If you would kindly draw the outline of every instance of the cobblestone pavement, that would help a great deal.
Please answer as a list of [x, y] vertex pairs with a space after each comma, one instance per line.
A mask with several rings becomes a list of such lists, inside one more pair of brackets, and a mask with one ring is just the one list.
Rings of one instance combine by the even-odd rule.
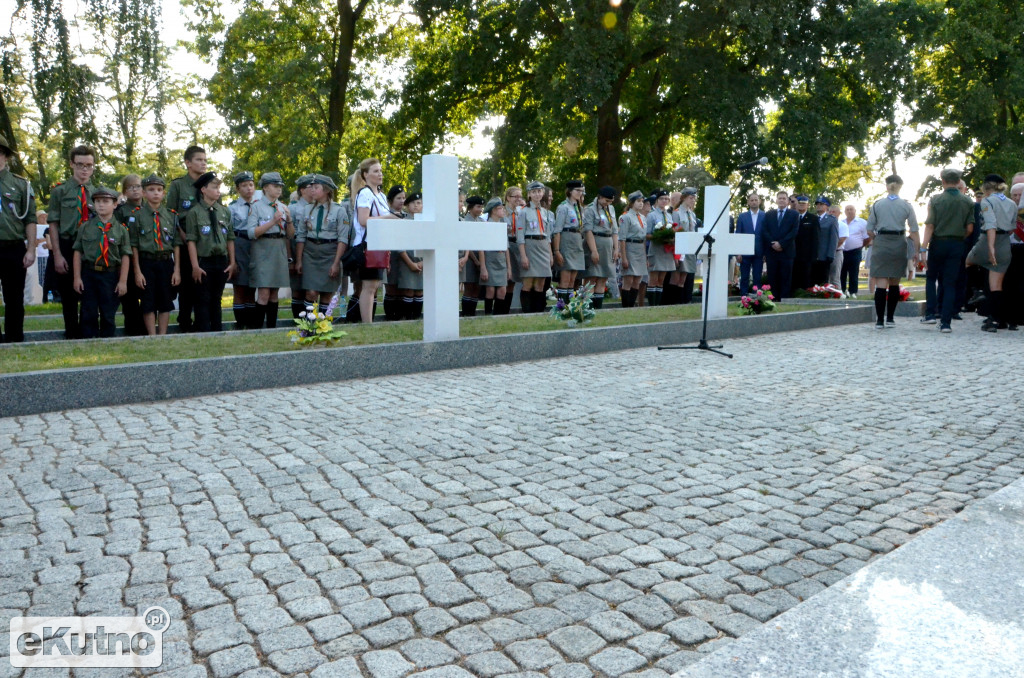
[[[729, 341], [735, 360], [691, 352], [659, 353], [652, 349], [533, 363], [0, 420], [0, 615], [5, 633], [11, 615], [132, 614], [159, 603], [172, 613], [161, 676], [180, 678], [293, 675], [398, 677], [403, 676], [665, 676], [768, 620], [1022, 474], [1021, 426], [1012, 415], [1012, 394], [1024, 392], [1024, 373], [1008, 368], [1020, 353], [1022, 336], [961, 331], [947, 336], [905, 320], [894, 330], [847, 327]], [[18, 673], [2, 660], [0, 676]]]

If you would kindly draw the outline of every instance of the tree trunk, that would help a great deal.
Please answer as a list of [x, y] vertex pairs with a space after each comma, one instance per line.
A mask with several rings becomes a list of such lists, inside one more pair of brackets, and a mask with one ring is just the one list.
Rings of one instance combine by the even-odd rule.
[[660, 180], [664, 173], [664, 167], [665, 155], [670, 136], [668, 128], [656, 142], [652, 150], [652, 163], [647, 172], [648, 176], [652, 181], [656, 181]]
[[619, 106], [621, 91], [620, 86], [614, 86], [608, 97], [597, 109], [597, 141], [598, 149], [597, 172], [597, 185], [602, 186], [610, 185], [623, 190], [624, 170], [622, 163], [622, 130], [619, 118]]
[[355, 36], [355, 29], [362, 7], [361, 3], [358, 10], [353, 10], [349, 0], [338, 0], [337, 4], [339, 17], [336, 41], [336, 56], [331, 69], [331, 87], [328, 104], [328, 120], [323, 158], [323, 172], [339, 174], [341, 140], [344, 133], [347, 91], [350, 79]]

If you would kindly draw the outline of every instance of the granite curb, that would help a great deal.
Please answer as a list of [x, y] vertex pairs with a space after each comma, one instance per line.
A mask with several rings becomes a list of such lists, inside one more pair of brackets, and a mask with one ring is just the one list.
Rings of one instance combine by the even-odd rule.
[[[469, 338], [433, 343], [413, 342], [332, 348], [198, 359], [90, 367], [0, 375], [0, 417], [26, 415], [73, 409], [194, 397], [233, 392], [510, 363], [697, 341], [701, 335], [701, 321], [693, 320], [597, 328], [587, 328]], [[873, 311], [865, 306], [779, 314], [737, 317], [708, 321], [708, 337], [715, 340], [870, 322]]]
[[795, 678], [826, 676], [945, 678], [1004, 678], [1024, 675], [1024, 625], [1021, 620], [1024, 598], [1024, 478], [966, 507], [962, 512], [926, 532], [720, 650], [674, 674], [674, 678], [752, 678], [756, 676]]

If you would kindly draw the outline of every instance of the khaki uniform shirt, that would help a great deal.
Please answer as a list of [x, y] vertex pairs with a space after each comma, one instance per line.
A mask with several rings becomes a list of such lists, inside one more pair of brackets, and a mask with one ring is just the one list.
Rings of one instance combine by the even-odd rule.
[[[77, 233], [82, 223], [95, 216], [92, 206], [92, 192], [95, 188], [89, 183], [81, 185], [72, 180], [57, 184], [51, 191], [47, 217], [49, 223], [55, 222], [59, 224], [59, 237], [63, 239], [76, 239]], [[85, 190], [85, 205], [82, 204], [82, 191], [83, 185]]]
[[1013, 232], [1016, 226], [1017, 206], [1008, 197], [1001, 193], [994, 193], [981, 201], [982, 222], [981, 231], [996, 229], [1000, 232], [1005, 233]]
[[144, 204], [134, 212], [134, 221], [128, 224], [128, 228], [132, 247], [137, 248], [141, 254], [159, 255], [168, 253], [173, 254], [174, 246], [182, 244], [175, 223], [174, 216], [167, 207], [163, 206], [154, 211], [148, 204]]
[[347, 213], [338, 203], [332, 202], [325, 205], [307, 205], [304, 209], [301, 217], [293, 213], [293, 220], [296, 231], [296, 242], [304, 242], [309, 239], [349, 242], [351, 223], [349, 219], [347, 223], [345, 217]]
[[187, 212], [194, 206], [201, 202], [201, 197], [199, 192], [193, 185], [194, 180], [188, 175], [174, 179], [168, 187], [166, 194], [166, 205], [176, 216], [178, 227], [184, 230]]
[[[74, 250], [81, 252], [83, 270], [91, 268], [98, 271], [115, 270], [120, 268], [122, 256], [131, 256], [130, 237], [128, 231], [113, 215], [110, 221], [110, 228], [106, 230], [106, 225], [96, 217], [92, 218], [78, 230], [77, 236], [73, 246]], [[104, 235], [106, 235], [106, 255], [104, 258]]]
[[955, 188], [947, 188], [941, 193], [933, 196], [929, 200], [926, 224], [932, 224], [934, 228], [933, 238], [966, 238], [966, 225], [974, 223], [974, 202]]
[[907, 201], [894, 195], [887, 195], [873, 204], [871, 208], [867, 226], [868, 231], [872, 233], [892, 233], [905, 235], [905, 226], [909, 223], [910, 233], [917, 233], [919, 229], [914, 210], [911, 204]]
[[35, 229], [36, 219], [36, 205], [31, 186], [27, 181], [15, 175], [6, 169], [0, 171], [0, 241], [15, 241], [26, 240], [29, 227]]
[[227, 242], [235, 240], [231, 214], [227, 207], [219, 203], [214, 203], [211, 207], [201, 203], [189, 210], [186, 219], [186, 241], [196, 243], [198, 258], [228, 255]]

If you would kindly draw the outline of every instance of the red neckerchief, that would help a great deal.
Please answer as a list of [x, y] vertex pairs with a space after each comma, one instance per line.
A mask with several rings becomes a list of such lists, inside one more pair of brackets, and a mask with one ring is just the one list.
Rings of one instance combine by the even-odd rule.
[[163, 243], [162, 230], [160, 222], [159, 213], [155, 211], [154, 214], [155, 227], [154, 237], [161, 252], [164, 248]]
[[80, 208], [80, 220], [79, 224], [80, 226], [88, 221], [89, 218], [88, 201], [86, 190], [84, 185], [81, 185]]
[[538, 224], [540, 233], [544, 235], [544, 230], [541, 210], [538, 206], [536, 209], [538, 218]]
[[109, 267], [109, 238], [108, 233], [112, 226], [112, 222], [107, 222], [101, 226], [101, 231], [103, 234], [103, 242], [101, 248], [101, 254], [97, 258], [95, 263], [98, 265], [101, 258], [105, 267]]

